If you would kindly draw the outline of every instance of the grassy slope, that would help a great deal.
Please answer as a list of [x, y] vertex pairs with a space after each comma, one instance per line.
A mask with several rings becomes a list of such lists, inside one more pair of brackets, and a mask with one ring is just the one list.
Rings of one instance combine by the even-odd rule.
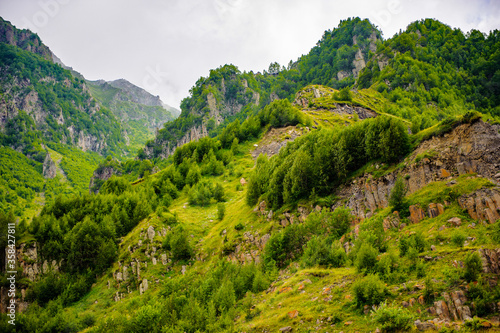
[[[90, 293], [66, 311], [72, 315], [84, 316], [89, 313], [98, 318], [97, 324], [132, 316], [139, 307], [158, 297], [164, 281], [173, 275], [180, 274], [182, 266], [188, 264], [188, 274], [203, 274], [212, 263], [221, 258], [224, 241], [223, 231], [226, 230], [227, 241], [242, 243], [244, 232], [250, 231], [262, 235], [281, 228], [277, 221], [268, 221], [262, 217], [258, 217], [245, 202], [245, 190], [236, 190], [241, 178], [246, 178], [254, 165], [250, 152], [256, 142], [247, 142], [240, 149], [245, 152], [236, 157], [234, 170], [218, 177], [211, 177], [212, 181], [223, 183], [227, 197], [225, 218], [221, 221], [216, 219], [217, 209], [214, 203], [207, 207], [190, 207], [185, 192], [168, 209], [177, 215], [181, 225], [187, 229], [200, 260], [175, 264], [170, 272], [160, 263], [153, 266], [149, 260], [147, 268], [141, 268], [141, 277], [149, 280], [149, 290], [140, 297], [137, 288], [127, 295], [124, 287], [118, 289], [111, 272], [119, 269], [118, 263], [104, 277], [100, 278]], [[273, 282], [269, 290], [255, 295], [249, 294], [237, 304], [238, 317], [235, 323], [235, 331], [257, 332], [266, 331], [273, 332], [284, 326], [292, 326], [297, 331], [317, 331], [321, 332], [342, 331], [346, 332], [371, 331], [380, 326], [373, 322], [372, 317], [356, 307], [351, 290], [352, 283], [363, 276], [350, 265], [344, 268], [328, 269], [321, 267], [304, 269], [295, 263], [281, 272], [277, 280]], [[467, 226], [474, 221], [458, 206], [457, 201], [452, 201], [443, 214], [435, 218], [427, 218], [417, 224], [410, 224], [401, 231], [388, 230], [389, 252], [399, 253], [397, 241], [402, 234], [421, 232], [427, 240], [427, 250], [418, 256], [429, 256], [440, 259], [426, 263], [427, 276], [433, 277], [438, 291], [457, 290], [459, 286], [453, 278], [457, 273], [453, 265], [454, 260], [463, 260], [466, 253], [482, 247], [494, 247], [489, 235], [491, 227], [479, 224], [473, 229]], [[153, 213], [124, 238], [120, 246], [120, 260], [127, 262], [136, 258], [142, 261], [148, 260], [144, 254], [148, 247], [147, 242], [130, 257], [127, 248], [136, 246], [141, 235], [151, 224], [157, 230], [168, 227]], [[398, 306], [412, 298], [417, 299], [423, 292], [424, 278], [412, 273], [404, 283], [388, 284], [389, 294], [387, 302]], [[418, 204], [424, 207], [431, 202], [444, 203], [450, 193], [448, 180], [432, 183], [408, 197], [409, 204]], [[492, 184], [487, 180], [470, 174], [453, 178], [458, 183], [450, 189], [456, 197]], [[457, 247], [450, 242], [451, 236], [457, 231], [474, 238], [464, 247]], [[429, 306], [416, 303], [410, 310], [414, 319], [426, 320], [431, 318], [425, 310]], [[460, 227], [454, 228], [446, 221], [452, 217], [460, 217], [463, 222]], [[117, 303], [112, 300], [117, 290], [124, 293], [126, 297]], [[151, 245], [161, 249], [162, 237], [156, 236]], [[389, 208], [377, 212], [382, 217], [390, 214]], [[241, 222], [245, 228], [240, 231], [235, 230], [234, 226]], [[298, 310], [298, 317], [290, 318], [288, 313]], [[364, 172], [378, 172], [367, 167]], [[107, 281], [111, 281], [112, 288], [107, 288]], [[385, 172], [389, 172], [396, 166], [390, 166]], [[430, 245], [435, 245], [435, 251], [430, 251]], [[248, 311], [248, 304], [254, 305], [253, 309]], [[408, 259], [401, 259], [404, 265]]]
[[[42, 167], [41, 163], [37, 163], [30, 160], [23, 155], [5, 147], [1, 147], [2, 151], [0, 158], [3, 167], [9, 176], [4, 176], [0, 186], [3, 196], [14, 196], [7, 200], [11, 200], [13, 204], [4, 204], [1, 208], [7, 211], [14, 206], [16, 215], [29, 221], [32, 217], [40, 212], [45, 202], [53, 200], [57, 195], [62, 194], [69, 195], [88, 192], [88, 185], [93, 172], [103, 158], [96, 153], [88, 152], [83, 152], [79, 149], [57, 144], [51, 144], [47, 150], [56, 165], [57, 170], [55, 179], [45, 179], [42, 175]], [[10, 190], [6, 182], [14, 182], [20, 186], [26, 188], [36, 186], [35, 192], [33, 197], [24, 197], [17, 195], [14, 191]]]

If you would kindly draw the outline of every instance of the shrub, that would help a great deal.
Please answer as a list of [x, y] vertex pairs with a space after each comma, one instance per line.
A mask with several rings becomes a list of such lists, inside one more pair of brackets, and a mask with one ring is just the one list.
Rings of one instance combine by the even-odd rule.
[[401, 238], [398, 246], [400, 251], [400, 256], [410, 255], [409, 254], [413, 248], [413, 252], [417, 254], [425, 251], [427, 245], [424, 236], [420, 232], [407, 236], [401, 236]]
[[452, 243], [456, 246], [459, 247], [463, 247], [464, 245], [464, 243], [467, 237], [466, 236], [464, 233], [458, 230], [457, 230], [452, 234], [451, 239]]
[[357, 281], [353, 284], [352, 291], [354, 295], [358, 307], [361, 307], [366, 304], [371, 305], [378, 304], [383, 301], [388, 294], [388, 291], [385, 285], [380, 279], [377, 275], [371, 274]]
[[425, 288], [423, 292], [423, 296], [425, 300], [428, 304], [432, 304], [433, 300], [434, 302], [435, 295], [437, 292], [436, 286], [435, 285], [430, 276], [425, 279]]
[[476, 314], [481, 317], [487, 316], [489, 314], [495, 312], [495, 301], [500, 299], [500, 287], [496, 286], [493, 290], [486, 279], [480, 279], [477, 283], [473, 283], [469, 284], [467, 296], [474, 304]]
[[342, 247], [339, 243], [330, 243], [327, 238], [321, 237], [314, 237], [306, 244], [303, 256], [303, 261], [306, 267], [311, 267], [316, 265], [320, 265], [336, 267], [340, 267], [344, 265], [347, 259], [347, 255]]
[[135, 315], [131, 319], [128, 324], [128, 329], [132, 332], [145, 332], [157, 333], [161, 332], [161, 323], [162, 311], [160, 307], [156, 306], [147, 305], [138, 309]]
[[415, 271], [416, 269], [417, 278], [421, 278], [426, 276], [426, 270], [427, 266], [422, 260], [418, 260], [417, 264], [416, 262]]
[[355, 264], [356, 267], [359, 272], [367, 272], [374, 271], [376, 267], [377, 261], [378, 251], [368, 243], [364, 243], [361, 247], [358, 252], [356, 257]]
[[390, 194], [389, 201], [390, 206], [392, 206], [394, 212], [395, 211], [401, 211], [399, 212], [405, 211], [405, 209], [407, 205], [405, 198], [406, 192], [407, 192], [407, 188], [404, 179], [400, 176], [399, 175], [394, 186]]
[[372, 314], [375, 322], [381, 324], [381, 328], [383, 332], [407, 331], [411, 329], [413, 316], [406, 310], [398, 307], [392, 306], [388, 307], [386, 303], [382, 303]]
[[475, 281], [477, 280], [482, 270], [482, 264], [481, 259], [478, 253], [476, 252], [471, 252], [473, 253], [468, 253], [464, 261], [465, 269], [463, 276], [468, 282]]
[[377, 263], [375, 268], [382, 278], [385, 281], [394, 283], [399, 281], [403, 276], [400, 271], [399, 259], [397, 255], [393, 252], [389, 252], [382, 255], [380, 259]]
[[287, 227], [280, 232], [272, 235], [266, 245], [264, 251], [264, 260], [266, 264], [274, 261], [277, 267], [281, 268], [287, 265], [289, 261], [295, 259], [301, 255], [303, 246], [306, 240], [302, 225], [295, 224]]
[[183, 260], [181, 259], [190, 260], [193, 255], [193, 250], [190, 245], [188, 239], [187, 233], [181, 228], [176, 228], [176, 230], [171, 234], [169, 243], [172, 253], [174, 260]]
[[360, 249], [364, 243], [369, 244], [380, 252], [386, 252], [387, 248], [386, 234], [383, 227], [383, 219], [378, 215], [365, 221], [360, 225], [360, 229], [359, 236], [356, 242], [356, 246]]
[[476, 332], [482, 329], [482, 323], [481, 319], [476, 316], [474, 316], [474, 318], [469, 320], [465, 320], [464, 323], [464, 327], [468, 328], [471, 331], [476, 331]]
[[493, 224], [492, 229], [492, 238], [495, 243], [500, 244], [500, 220], [497, 220], [496, 223]]
[[217, 206], [217, 215], [219, 220], [223, 220], [225, 213], [225, 205], [222, 203], [218, 203]]
[[235, 228], [235, 230], [239, 231], [243, 229], [244, 229], [244, 225], [240, 222], [237, 224], [236, 224], [234, 228]]

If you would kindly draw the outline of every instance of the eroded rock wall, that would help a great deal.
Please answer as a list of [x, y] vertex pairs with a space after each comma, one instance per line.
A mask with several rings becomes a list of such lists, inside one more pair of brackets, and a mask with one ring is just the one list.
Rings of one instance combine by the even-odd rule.
[[[475, 173], [479, 176], [486, 177], [496, 184], [500, 184], [500, 136], [496, 128], [481, 121], [472, 124], [463, 124], [441, 137], [435, 137], [421, 143], [417, 149], [408, 158], [403, 168], [376, 179], [366, 174], [354, 180], [349, 184], [339, 188], [336, 194], [340, 199], [332, 208], [345, 205], [351, 209], [353, 214], [362, 219], [372, 216], [376, 209], [388, 207], [388, 199], [396, 180], [398, 174], [404, 176], [408, 187], [409, 194], [414, 193], [429, 183], [468, 173]], [[480, 200], [474, 199], [475, 205], [472, 209], [479, 209], [479, 217], [489, 219], [488, 214], [494, 218], [496, 212], [495, 208], [499, 207], [496, 203], [498, 193], [494, 191], [488, 194], [481, 192], [473, 197], [475, 198], [479, 196]], [[470, 202], [472, 198], [468, 197], [463, 202]], [[481, 209], [490, 208], [489, 212]], [[464, 204], [464, 208], [472, 206]]]

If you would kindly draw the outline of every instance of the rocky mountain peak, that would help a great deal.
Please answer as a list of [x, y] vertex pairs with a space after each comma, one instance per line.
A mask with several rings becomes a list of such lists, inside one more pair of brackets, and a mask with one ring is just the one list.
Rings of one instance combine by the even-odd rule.
[[[48, 60], [53, 61], [54, 56], [51, 50], [45, 45], [42, 42], [38, 35], [26, 29], [17, 29], [9, 22], [0, 17], [0, 42], [9, 44], [20, 48], [24, 50], [32, 52], [41, 56]], [[56, 61], [53, 62], [57, 63]]]

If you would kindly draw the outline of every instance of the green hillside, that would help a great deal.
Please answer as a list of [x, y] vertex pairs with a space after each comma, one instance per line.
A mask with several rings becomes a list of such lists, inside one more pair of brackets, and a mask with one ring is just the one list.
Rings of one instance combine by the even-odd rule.
[[96, 82], [88, 81], [89, 86], [92, 96], [98, 100], [102, 105], [110, 109], [113, 113], [121, 122], [126, 134], [128, 150], [134, 156], [138, 149], [144, 146], [147, 141], [153, 138], [157, 128], [162, 127], [164, 123], [174, 119], [175, 115], [171, 111], [167, 111], [162, 105], [161, 101], [157, 96], [156, 98], [145, 91], [124, 80], [111, 81], [113, 82], [95, 81]]
[[[233, 65], [223, 65], [197, 81], [181, 105], [182, 115], [168, 123], [129, 161], [119, 154], [101, 155], [45, 139], [28, 115], [21, 123], [54, 163], [2, 146], [2, 174], [0, 212], [1, 229], [29, 211], [32, 221], [20, 220], [17, 227], [17, 299], [19, 310], [14, 329], [4, 314], [0, 317], [0, 332], [394, 332], [419, 331], [462, 332], [499, 331], [500, 266], [500, 117], [497, 97], [498, 32], [464, 34], [432, 19], [414, 22], [403, 32], [385, 41], [369, 21], [355, 18], [342, 21], [337, 28], [327, 31], [312, 50], [285, 68], [273, 63], [265, 73], [241, 72]], [[101, 103], [118, 106], [116, 88], [89, 88]], [[6, 289], [10, 285], [3, 270], [0, 285]], [[122, 112], [139, 112], [131, 103]], [[42, 175], [53, 172], [56, 177], [46, 180]], [[7, 237], [1, 237], [0, 247], [7, 246]]]

